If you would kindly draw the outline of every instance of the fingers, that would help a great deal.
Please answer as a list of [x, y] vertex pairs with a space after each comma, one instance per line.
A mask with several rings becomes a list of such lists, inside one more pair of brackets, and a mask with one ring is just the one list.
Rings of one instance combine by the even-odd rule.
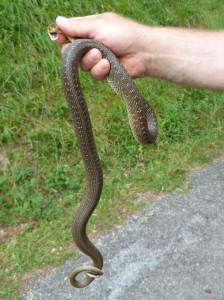
[[[67, 36], [76, 37], [94, 38], [94, 26], [95, 22], [99, 15], [94, 15], [92, 16], [80, 17], [72, 18], [68, 19], [63, 17], [57, 17], [56, 22], [62, 32], [66, 34]], [[100, 51], [96, 49], [92, 49], [87, 53], [83, 56], [80, 62], [80, 68], [84, 71], [90, 72], [90, 74], [94, 79], [99, 80], [104, 80], [110, 69], [110, 64], [106, 59], [102, 59], [102, 56]], [[67, 39], [64, 34], [60, 34], [57, 41], [60, 44], [64, 44]], [[68, 46], [68, 43], [62, 46], [61, 52], [63, 53]]]
[[62, 55], [66, 49], [69, 45], [71, 43], [67, 43], [67, 44], [62, 45], [61, 51]]
[[[92, 77], [96, 80], [101, 81], [105, 79], [110, 70], [110, 64], [107, 60], [102, 58], [102, 56], [101, 52], [97, 49], [92, 49], [83, 56], [80, 62], [80, 69], [84, 71], [89, 72]], [[70, 44], [66, 44], [62, 46], [61, 52], [63, 53], [69, 45]]]
[[90, 71], [91, 76], [95, 79], [99, 81], [106, 79], [106, 75], [108, 74], [110, 70], [110, 66], [109, 62], [105, 59], [103, 59], [99, 61]]
[[110, 69], [110, 65], [108, 61], [106, 59], [102, 59], [102, 55], [100, 51], [97, 49], [93, 49], [84, 55], [80, 63], [80, 68], [84, 71], [89, 71], [92, 77], [97, 80], [104, 80]]
[[63, 34], [59, 34], [57, 40], [55, 41], [62, 45], [68, 40], [66, 36]]
[[90, 71], [94, 65], [95, 65], [102, 59], [102, 55], [100, 51], [97, 49], [92, 49], [82, 57], [80, 64], [80, 68], [84, 71]]

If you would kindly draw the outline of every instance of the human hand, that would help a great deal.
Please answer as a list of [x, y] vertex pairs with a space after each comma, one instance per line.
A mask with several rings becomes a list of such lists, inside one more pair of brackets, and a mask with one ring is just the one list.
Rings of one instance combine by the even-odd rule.
[[[143, 34], [145, 26], [129, 19], [123, 17], [114, 13], [104, 13], [96, 15], [83, 17], [69, 18], [57, 17], [56, 22], [60, 29], [68, 36], [94, 39], [103, 43], [113, 51], [119, 59], [131, 77], [135, 78], [138, 77], [142, 77], [146, 75], [146, 65], [143, 38]], [[93, 77], [97, 80], [104, 80], [110, 69], [110, 65], [108, 61], [102, 58], [101, 52], [97, 49], [93, 49], [84, 55], [80, 62], [80, 68], [84, 71], [89, 71], [92, 77]], [[57, 40], [61, 44], [65, 43], [66, 37], [61, 34]], [[62, 45], [62, 53], [64, 52], [68, 44]]]
[[[61, 17], [56, 18], [56, 22], [59, 27], [67, 36], [94, 39], [103, 43], [114, 52], [132, 78], [150, 76], [167, 80], [181, 84], [197, 87], [222, 91], [224, 90], [224, 81], [223, 77], [224, 63], [223, 55], [224, 49], [224, 30], [198, 30], [190, 28], [166, 27], [155, 27], [147, 26], [113, 13], [104, 13], [96, 15], [66, 19]], [[80, 68], [85, 71], [89, 71], [92, 76], [98, 80], [104, 80], [110, 69], [110, 65], [108, 61], [102, 58], [101, 53], [96, 49], [92, 49], [82, 57], [80, 64]], [[62, 45], [67, 39], [60, 33], [58, 41]], [[63, 45], [62, 51], [63, 53], [67, 45]]]

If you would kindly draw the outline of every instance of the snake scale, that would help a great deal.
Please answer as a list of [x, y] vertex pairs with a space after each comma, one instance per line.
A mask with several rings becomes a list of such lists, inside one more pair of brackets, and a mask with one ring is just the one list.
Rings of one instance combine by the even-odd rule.
[[[128, 113], [130, 126], [135, 137], [138, 142], [144, 145], [152, 144], [155, 140], [157, 136], [157, 122], [155, 113], [147, 101], [141, 95], [136, 85], [113, 52], [103, 44], [97, 41], [89, 39], [77, 39], [68, 46], [63, 55], [61, 67], [62, 71], [62, 79], [64, 92], [70, 109], [78, 143], [81, 153], [86, 171], [87, 183], [87, 191], [76, 215], [72, 227], [72, 233], [73, 239], [77, 247], [85, 254], [91, 258], [93, 262], [93, 266], [82, 266], [75, 269], [70, 276], [70, 281], [73, 286], [78, 288], [82, 288], [87, 286], [97, 277], [103, 274], [102, 270], [103, 264], [103, 258], [100, 252], [92, 243], [89, 239], [86, 232], [86, 227], [89, 219], [97, 205], [101, 195], [103, 184], [103, 174], [101, 165], [95, 144], [91, 123], [87, 107], [80, 84], [78, 66], [81, 57], [92, 48], [99, 49], [103, 57], [109, 61], [111, 67], [107, 79], [114, 91], [125, 101]], [[86, 275], [83, 279], [76, 279], [78, 274], [85, 271]]]

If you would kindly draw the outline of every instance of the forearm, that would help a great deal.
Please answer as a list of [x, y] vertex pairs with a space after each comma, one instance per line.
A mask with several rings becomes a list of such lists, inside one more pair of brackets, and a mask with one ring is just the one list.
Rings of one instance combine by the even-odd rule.
[[145, 58], [147, 66], [146, 75], [155, 77], [186, 85], [217, 90], [224, 91], [224, 30], [220, 31], [216, 31], [176, 28], [162, 28], [145, 27], [143, 36], [146, 38], [147, 42], [144, 42], [145, 47]]

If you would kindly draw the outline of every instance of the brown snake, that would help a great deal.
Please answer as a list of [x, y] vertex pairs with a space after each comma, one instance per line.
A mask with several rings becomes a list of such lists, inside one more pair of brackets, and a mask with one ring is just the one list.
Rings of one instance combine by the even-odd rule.
[[[109, 61], [111, 67], [107, 79], [111, 86], [115, 91], [125, 102], [127, 107], [131, 129], [137, 141], [144, 145], [152, 144], [155, 140], [157, 136], [157, 122], [155, 114], [148, 102], [142, 97], [134, 82], [111, 50], [101, 43], [97, 41], [89, 39], [77, 39], [68, 46], [63, 55], [62, 62], [62, 78], [63, 86], [67, 101], [71, 112], [73, 123], [77, 137], [78, 142], [86, 170], [87, 184], [87, 191], [74, 220], [72, 227], [72, 236], [77, 247], [85, 254], [91, 258], [93, 262], [93, 266], [82, 266], [75, 269], [70, 276], [70, 281], [73, 286], [79, 288], [85, 287], [93, 281], [97, 277], [103, 274], [102, 270], [103, 264], [103, 258], [99, 250], [92, 244], [87, 235], [86, 228], [89, 219], [97, 205], [101, 195], [103, 184], [103, 174], [95, 143], [90, 119], [87, 106], [80, 85], [78, 70], [78, 64], [81, 56], [93, 48], [99, 49], [103, 57]], [[75, 276], [84, 271], [86, 272], [86, 276], [82, 279], [78, 280]]]

